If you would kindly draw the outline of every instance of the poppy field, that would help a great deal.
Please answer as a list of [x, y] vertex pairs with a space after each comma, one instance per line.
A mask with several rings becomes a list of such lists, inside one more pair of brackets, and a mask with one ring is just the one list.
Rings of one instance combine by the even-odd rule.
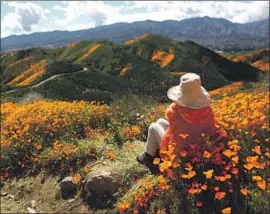
[[[245, 89], [244, 83], [235, 83], [229, 86], [210, 92], [213, 98], [211, 105], [214, 111], [218, 130], [215, 136], [209, 136], [203, 135], [185, 149], [180, 151], [176, 149], [177, 142], [169, 146], [168, 150], [161, 152], [161, 158], [154, 159], [154, 164], [159, 165], [160, 173], [156, 175], [148, 174], [132, 179], [131, 183], [122, 195], [118, 197], [114, 207], [120, 213], [248, 213], [268, 213], [267, 203], [270, 191], [269, 184], [269, 92], [265, 90]], [[30, 103], [23, 104], [13, 103], [2, 103], [1, 108], [1, 180], [7, 180], [19, 174], [24, 175], [33, 170], [39, 171], [43, 169], [54, 171], [56, 162], [59, 166], [57, 173], [72, 175], [75, 183], [80, 183], [84, 175], [92, 169], [85, 167], [85, 163], [96, 161], [102, 157], [112, 162], [116, 161], [123, 151], [133, 152], [134, 145], [138, 141], [145, 141], [148, 127], [153, 122], [159, 118], [163, 118], [168, 104], [160, 104], [149, 109], [148, 113], [138, 116], [132, 123], [121, 116], [122, 106], [109, 106], [102, 103], [79, 101], [70, 102], [41, 100]], [[81, 143], [87, 139], [93, 141], [102, 139], [108, 146], [99, 147], [95, 144], [88, 145]], [[189, 137], [185, 132], [180, 135], [184, 140]], [[123, 143], [126, 147], [120, 147]]]

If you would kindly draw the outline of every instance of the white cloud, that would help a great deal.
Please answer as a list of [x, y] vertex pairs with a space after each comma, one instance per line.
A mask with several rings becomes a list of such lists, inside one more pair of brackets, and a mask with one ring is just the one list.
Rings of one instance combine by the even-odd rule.
[[[148, 19], [156, 21], [162, 21], [170, 19], [179, 21], [188, 18], [205, 16], [228, 19], [233, 22], [243, 23], [256, 21], [265, 18], [269, 17], [269, 1], [191, 1], [123, 1], [121, 5], [116, 6], [112, 3], [99, 1], [62, 1], [57, 3], [53, 6], [51, 11], [43, 8], [37, 4], [29, 2], [20, 3], [18, 2], [7, 2], [8, 6], [16, 8], [14, 13], [7, 13], [1, 21], [2, 36], [17, 33], [21, 33], [37, 31], [42, 31], [42, 29], [63, 30], [77, 30], [90, 28], [120, 22], [127, 22], [142, 21]], [[41, 27], [40, 20], [46, 20]]]
[[8, 2], [8, 6], [10, 7], [14, 7], [15, 8], [15, 12], [7, 13], [7, 15], [1, 21], [1, 37], [3, 37], [6, 35], [20, 33], [28, 33], [33, 31], [34, 30], [38, 30], [38, 28], [37, 24], [38, 24], [40, 20], [47, 20], [48, 18], [46, 14], [48, 14], [51, 12], [47, 9], [44, 9], [40, 6], [34, 3], [28, 2], [18, 3], [20, 2]]
[[[103, 24], [104, 24], [107, 19], [112, 18], [117, 14], [119, 13], [119, 7], [112, 7], [114, 6], [104, 4], [104, 2], [100, 1], [83, 1], [79, 2], [71, 1], [70, 2], [66, 2], [65, 1], [64, 6], [56, 5], [51, 9], [55, 10], [60, 11], [64, 13], [64, 17], [56, 21], [56, 24], [63, 26], [66, 26], [67, 28], [71, 28], [75, 29], [77, 27], [82, 26], [89, 27], [87, 26], [95, 27], [99, 26]], [[73, 25], [72, 27], [69, 25]]]
[[[247, 2], [239, 1], [130, 1], [126, 2], [125, 1], [126, 9], [131, 12], [136, 9], [136, 11], [145, 9], [145, 13], [140, 16], [147, 17], [153, 17], [154, 20], [166, 20], [168, 15], [173, 17], [173, 19], [178, 20], [194, 17], [198, 17], [207, 16], [219, 18], [224, 18], [234, 22], [242, 23], [255, 21], [269, 17], [269, 1], [251, 1]], [[139, 16], [139, 14], [136, 15]]]

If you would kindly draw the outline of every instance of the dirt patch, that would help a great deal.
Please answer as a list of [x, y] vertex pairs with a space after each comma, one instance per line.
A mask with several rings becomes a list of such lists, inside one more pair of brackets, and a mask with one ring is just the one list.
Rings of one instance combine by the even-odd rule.
[[29, 213], [29, 208], [34, 209], [38, 213], [97, 213], [108, 213], [110, 210], [99, 210], [89, 209], [87, 203], [84, 202], [79, 192], [73, 199], [65, 200], [61, 198], [61, 193], [60, 188], [59, 177], [54, 177], [45, 175], [44, 173], [41, 173], [37, 176], [33, 177], [29, 177], [21, 179], [11, 179], [4, 182], [4, 185], [1, 189], [1, 213]]

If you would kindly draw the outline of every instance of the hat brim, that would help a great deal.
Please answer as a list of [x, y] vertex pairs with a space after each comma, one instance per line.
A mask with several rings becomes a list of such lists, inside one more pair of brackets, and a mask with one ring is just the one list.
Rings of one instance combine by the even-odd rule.
[[180, 88], [180, 85], [176, 86], [175, 86], [169, 89], [167, 93], [168, 98], [175, 102], [179, 105], [185, 107], [193, 108], [194, 109], [198, 109], [203, 108], [209, 106], [210, 102], [210, 96], [203, 86], [201, 86], [201, 90], [199, 94], [194, 97], [191, 98], [193, 99], [187, 99], [191, 97], [188, 97], [188, 95], [184, 95], [181, 91]]

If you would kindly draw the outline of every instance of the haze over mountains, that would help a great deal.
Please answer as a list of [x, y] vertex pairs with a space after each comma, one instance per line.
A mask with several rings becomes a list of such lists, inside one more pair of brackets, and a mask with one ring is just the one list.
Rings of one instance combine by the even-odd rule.
[[70, 43], [85, 40], [97, 41], [104, 40], [108, 40], [113, 42], [122, 43], [128, 40], [133, 39], [146, 33], [151, 33], [164, 36], [174, 40], [192, 40], [200, 44], [214, 49], [223, 50], [241, 50], [265, 48], [269, 46], [269, 18], [251, 23], [240, 24], [238, 23], [234, 23], [222, 18], [211, 18], [207, 16], [206, 17], [194, 18], [179, 21], [169, 20], [160, 22], [148, 20], [130, 23], [120, 23], [83, 30], [75, 31], [59, 31], [35, 33], [27, 35], [11, 36], [1, 39], [1, 51], [17, 50], [34, 47], [57, 47], [69, 44]]

